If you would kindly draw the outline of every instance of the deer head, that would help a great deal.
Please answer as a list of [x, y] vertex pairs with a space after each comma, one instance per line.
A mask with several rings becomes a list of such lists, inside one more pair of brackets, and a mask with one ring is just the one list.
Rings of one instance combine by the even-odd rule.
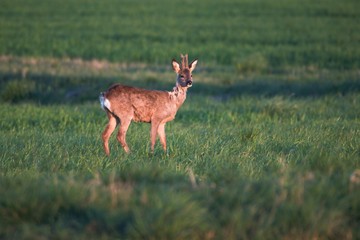
[[188, 54], [185, 55], [185, 56], [181, 54], [181, 60], [182, 58], [181, 65], [174, 59], [172, 61], [172, 66], [174, 70], [177, 74], [177, 85], [179, 85], [183, 88], [187, 88], [192, 86], [192, 72], [195, 68], [198, 60], [196, 59], [189, 64], [188, 63]]

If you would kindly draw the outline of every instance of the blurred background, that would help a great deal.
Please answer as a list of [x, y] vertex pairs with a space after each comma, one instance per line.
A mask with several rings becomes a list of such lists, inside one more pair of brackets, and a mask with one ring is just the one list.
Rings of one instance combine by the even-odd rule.
[[[206, 0], [176, 0], [172, 1], [116, 0], [93, 1], [87, 0], [66, 1], [58, 0], [49, 1], [37, 0], [2, 0], [0, 4], [0, 74], [1, 100], [13, 102], [28, 100], [43, 103], [90, 100], [99, 90], [120, 79], [126, 83], [133, 79], [132, 85], [171, 88], [166, 72], [171, 72], [170, 64], [171, 58], [179, 58], [179, 53], [189, 53], [190, 59], [200, 58], [198, 72], [206, 72], [199, 81], [205, 83], [198, 91], [207, 92], [214, 88], [210, 84], [226, 86], [222, 95], [240, 93], [278, 94], [277, 90], [291, 88], [286, 94], [305, 94], [303, 86], [297, 93], [298, 85], [282, 86], [273, 88], [273, 84], [268, 85], [267, 78], [285, 79], [320, 80], [319, 74], [328, 80], [325, 85], [326, 89], [318, 89], [309, 94], [321, 94], [329, 88], [329, 76], [343, 76], [347, 71], [347, 77], [341, 83], [330, 83], [330, 89], [335, 88], [342, 92], [352, 89], [359, 89], [357, 72], [360, 67], [360, 5], [358, 0], [335, 1], [337, 0], [303, 1], [226, 0], [222, 1]], [[255, 81], [257, 88], [253, 87], [255, 77], [262, 78]], [[310, 82], [314, 86], [322, 86], [323, 82], [316, 84]], [[140, 72], [148, 74], [133, 75]], [[254, 80], [249, 84], [245, 80]]]
[[306, 1], [284, 0], [271, 1], [257, 0], [226, 0], [222, 1], [206, 0], [176, 0], [172, 1], [116, 0], [93, 1], [87, 0], [65, 1], [55, 0], [51, 1], [35, 0], [2, 0], [0, 14], [0, 55], [66, 58], [96, 59], [114, 62], [131, 62], [161, 65], [168, 64], [170, 59], [177, 56], [182, 52], [201, 58], [203, 66], [219, 66], [234, 67], [241, 71], [245, 68], [254, 68], [260, 70], [271, 70], [297, 66], [311, 66], [321, 68], [352, 69], [360, 67], [359, 4], [356, 0], [335, 1], [335, 0]]

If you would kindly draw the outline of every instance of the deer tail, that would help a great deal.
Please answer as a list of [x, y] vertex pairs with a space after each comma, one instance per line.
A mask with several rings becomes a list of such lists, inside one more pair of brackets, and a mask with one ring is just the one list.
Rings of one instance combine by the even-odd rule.
[[99, 96], [100, 104], [101, 104], [101, 108], [105, 111], [113, 112], [111, 110], [111, 106], [110, 102], [106, 97], [104, 92], [101, 92]]

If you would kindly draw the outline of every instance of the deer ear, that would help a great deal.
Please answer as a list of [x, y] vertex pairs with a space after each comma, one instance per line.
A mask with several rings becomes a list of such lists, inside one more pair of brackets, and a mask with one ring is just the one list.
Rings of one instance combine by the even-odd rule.
[[196, 59], [190, 63], [189, 66], [190, 71], [193, 71], [195, 68], [197, 64], [198, 60], [199, 59]]
[[172, 64], [173, 70], [177, 73], [181, 72], [180, 71], [180, 67], [179, 63], [177, 63], [175, 59], [172, 60]]

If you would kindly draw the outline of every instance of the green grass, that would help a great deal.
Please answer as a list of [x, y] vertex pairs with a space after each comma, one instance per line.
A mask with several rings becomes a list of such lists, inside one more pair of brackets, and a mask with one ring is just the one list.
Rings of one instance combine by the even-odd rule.
[[65, 57], [91, 59], [106, 59], [123, 62], [145, 62], [155, 64], [164, 64], [169, 62], [169, 58], [177, 57], [181, 51], [203, 59], [203, 64], [208, 65], [242, 66], [246, 61], [252, 62], [255, 55], [264, 59], [269, 70], [281, 68], [285, 66], [314, 66], [322, 68], [353, 69], [360, 67], [360, 52], [359, 1], [355, 0], [338, 1], [334, 0], [318, 1], [295, 1], [227, 0], [219, 2], [214, 0], [184, 1], [180, 0], [170, 1], [126, 1], [108, 0], [96, 2], [84, 0], [70, 1], [2, 0], [0, 10], [0, 54], [7, 55]]
[[[359, 1], [231, 1], [102, 1], [43, 1], [3, 0], [0, 6], [0, 239], [323, 239], [360, 239], [360, 211], [360, 151], [359, 10]], [[115, 82], [152, 89], [171, 90], [176, 79], [170, 65], [171, 58], [178, 57], [180, 52], [188, 52], [191, 58], [199, 57], [199, 65], [194, 74], [194, 85], [189, 91], [187, 99], [174, 120], [166, 125], [168, 155], [164, 154], [158, 142], [154, 154], [150, 153], [149, 124], [132, 123], [126, 138], [133, 153], [126, 155], [114, 135], [110, 141], [111, 155], [107, 158], [102, 148], [101, 134], [108, 121], [97, 100], [98, 94]]]
[[[104, 114], [96, 104], [81, 104], [74, 106], [57, 105], [48, 107], [25, 104], [17, 105], [2, 104], [1, 164], [1, 179], [0, 183], [2, 236], [18, 238], [40, 236], [66, 238], [73, 235], [80, 238], [121, 237], [138, 238], [144, 236], [152, 238], [203, 238], [211, 235], [220, 238], [310, 238], [317, 236], [324, 238], [345, 238], [352, 234], [358, 237], [359, 211], [359, 191], [349, 191], [351, 185], [349, 178], [352, 172], [359, 167], [359, 122], [356, 110], [359, 99], [357, 95], [350, 94], [346, 96], [328, 96], [313, 100], [291, 99], [280, 97], [265, 99], [246, 97], [220, 102], [209, 97], [190, 97], [176, 120], [168, 125], [169, 156], [164, 156], [158, 146], [154, 155], [149, 155], [148, 125], [132, 124], [127, 137], [134, 153], [127, 156], [112, 137], [112, 154], [109, 158], [105, 157], [101, 147], [100, 134], [106, 122]], [[195, 172], [196, 188], [191, 183], [188, 168]]]
[[[164, 154], [158, 143], [153, 156], [149, 150], [149, 124], [132, 123], [128, 132], [128, 142], [133, 153], [126, 155], [113, 135], [110, 142], [111, 156], [105, 157], [100, 136], [107, 122], [105, 114], [97, 101], [97, 93], [105, 89], [118, 75], [121, 82], [142, 87], [170, 90], [173, 84], [174, 77], [170, 70], [138, 66], [138, 69], [130, 67], [117, 72], [118, 64], [110, 65], [105, 69], [96, 69], [88, 62], [66, 64], [67, 60], [43, 59], [29, 66], [26, 59], [11, 58], [2, 62], [0, 144], [0, 237], [5, 238], [66, 238], [75, 237], [81, 239], [115, 238], [192, 239], [265, 239], [358, 238], [360, 200], [359, 186], [349, 178], [360, 166], [359, 109], [359, 85], [357, 73], [352, 71], [332, 71], [305, 69], [291, 69], [278, 74], [257, 74], [245, 76], [229, 71], [199, 69], [194, 75], [195, 82], [184, 105], [179, 111], [175, 120], [167, 124], [168, 155]], [[10, 100], [3, 96], [12, 96], [8, 86], [14, 84], [14, 79], [21, 83], [32, 82], [32, 93]], [[52, 75], [53, 67], [41, 69], [44, 63], [53, 61], [60, 73]], [[83, 90], [68, 98], [74, 87]], [[20, 71], [28, 67], [28, 73], [22, 76]], [[13, 74], [9, 69], [19, 69]]]

